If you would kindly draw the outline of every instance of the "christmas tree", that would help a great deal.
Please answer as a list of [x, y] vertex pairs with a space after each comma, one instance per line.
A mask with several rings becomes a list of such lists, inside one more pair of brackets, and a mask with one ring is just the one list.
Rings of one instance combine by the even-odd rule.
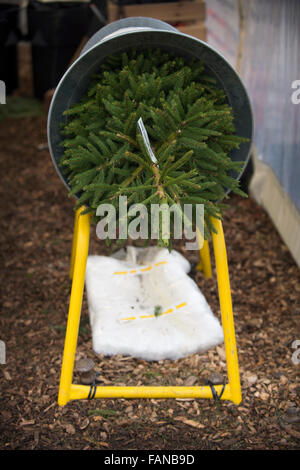
[[[219, 88], [214, 78], [207, 74], [203, 63], [196, 59], [188, 60], [157, 49], [138, 52], [133, 50], [109, 57], [101, 66], [98, 74], [94, 77], [87, 94], [81, 101], [65, 111], [66, 121], [62, 126], [64, 153], [61, 164], [67, 175], [72, 195], [78, 196], [77, 208], [84, 205], [95, 217], [97, 207], [104, 203], [114, 204], [118, 216], [118, 196], [127, 195], [128, 204], [141, 203], [148, 207], [152, 204], [175, 205], [182, 212], [184, 204], [204, 204], [205, 215], [204, 236], [208, 239], [213, 229], [210, 216], [221, 218], [226, 205], [219, 202], [225, 198], [228, 189], [243, 196], [247, 195], [240, 190], [238, 180], [232, 176], [240, 171], [245, 162], [233, 162], [228, 153], [248, 140], [236, 135], [232, 110], [227, 101], [225, 92]], [[158, 244], [171, 247], [171, 241], [165, 239], [160, 226]], [[143, 129], [149, 137], [150, 147], [143, 137]]]

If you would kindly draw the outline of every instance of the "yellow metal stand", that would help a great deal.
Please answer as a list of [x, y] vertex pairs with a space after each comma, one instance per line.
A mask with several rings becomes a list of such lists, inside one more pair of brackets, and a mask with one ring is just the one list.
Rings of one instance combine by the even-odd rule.
[[[84, 287], [85, 275], [90, 233], [90, 216], [80, 214], [83, 209], [76, 211], [75, 219], [70, 272], [72, 280], [72, 286], [62, 366], [58, 400], [60, 407], [65, 405], [71, 400], [90, 398], [91, 387], [86, 385], [78, 385], [72, 383], [74, 365]], [[223, 390], [223, 385], [215, 385], [214, 390], [220, 396], [222, 400], [229, 400], [238, 405], [241, 401], [241, 392], [237, 353], [228, 269], [225, 241], [221, 220], [212, 219], [218, 235], [211, 233], [216, 265], [218, 287], [227, 364], [228, 382]], [[200, 386], [104, 386], [94, 386], [92, 398], [213, 398], [213, 389], [209, 385]], [[209, 245], [205, 240], [200, 252], [200, 262], [197, 266], [197, 270], [202, 270], [207, 278], [212, 276]]]

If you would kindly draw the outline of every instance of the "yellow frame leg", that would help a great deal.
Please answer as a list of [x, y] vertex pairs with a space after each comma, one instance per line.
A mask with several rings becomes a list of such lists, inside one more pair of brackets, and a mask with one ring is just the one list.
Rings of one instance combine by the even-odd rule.
[[206, 240], [204, 240], [203, 236], [197, 226], [196, 230], [198, 242], [199, 250], [199, 254], [200, 260], [196, 267], [196, 271], [202, 271], [207, 279], [212, 277], [211, 262], [210, 255], [209, 242]]
[[210, 278], [212, 277], [212, 273], [210, 255], [209, 242], [205, 239], [202, 247], [199, 251], [200, 257], [200, 262], [197, 264], [196, 269], [197, 271], [202, 270], [206, 278]]
[[[88, 253], [90, 230], [90, 215], [79, 215], [82, 209], [77, 211], [75, 218], [70, 274], [72, 278], [72, 286], [68, 318], [59, 391], [58, 404], [64, 407], [70, 400], [94, 398], [214, 398], [210, 386], [139, 386], [135, 387], [129, 386], [91, 386], [73, 384], [72, 381], [80, 318], [84, 286], [86, 264]], [[213, 222], [219, 234], [212, 234], [213, 245], [216, 262], [217, 277], [226, 356], [227, 361], [228, 381], [224, 389], [222, 385], [215, 385], [215, 391], [219, 396], [223, 389], [222, 400], [230, 400], [236, 404], [241, 402], [241, 393], [237, 354], [231, 298], [226, 250], [222, 222], [214, 218]], [[200, 251], [202, 264], [201, 268], [207, 278], [211, 276], [211, 268], [209, 246], [206, 241]]]
[[240, 381], [236, 343], [232, 305], [229, 276], [227, 257], [225, 241], [222, 223], [220, 219], [212, 219], [215, 229], [216, 227], [217, 234], [212, 232], [212, 238], [214, 250], [216, 267], [220, 306], [222, 321], [227, 367], [228, 378], [230, 387], [231, 400], [238, 405], [242, 400]]
[[70, 279], [74, 278], [73, 277], [74, 268], [76, 251], [77, 238], [78, 230], [78, 221], [80, 214], [80, 210], [76, 210], [75, 214], [74, 223], [74, 229], [73, 233], [74, 233], [73, 237], [72, 246], [71, 258], [70, 267]]
[[66, 404], [71, 399], [71, 387], [79, 327], [81, 310], [84, 288], [85, 275], [89, 244], [90, 230], [90, 217], [88, 214], [80, 215], [83, 209], [76, 211], [74, 229], [74, 237], [72, 249], [71, 264], [72, 287], [71, 292], [67, 325], [63, 358], [59, 391], [58, 404], [62, 406]]

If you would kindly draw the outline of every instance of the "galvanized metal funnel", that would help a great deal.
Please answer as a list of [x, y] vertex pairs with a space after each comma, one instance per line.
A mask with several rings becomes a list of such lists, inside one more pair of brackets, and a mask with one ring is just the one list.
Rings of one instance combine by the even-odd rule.
[[[234, 149], [230, 155], [233, 161], [244, 161], [246, 166], [250, 150], [253, 131], [253, 122], [251, 106], [247, 92], [240, 78], [236, 72], [223, 56], [203, 41], [182, 33], [166, 23], [156, 19], [140, 17], [133, 17], [116, 21], [106, 26], [99, 31], [89, 40], [78, 59], [74, 62], [64, 75], [57, 87], [50, 106], [48, 120], [48, 138], [50, 153], [57, 171], [65, 185], [69, 188], [67, 179], [58, 166], [64, 151], [61, 145], [62, 137], [60, 133], [61, 123], [65, 121], [63, 114], [71, 105], [78, 102], [86, 93], [89, 87], [91, 76], [99, 71], [100, 66], [105, 60], [107, 56], [125, 51], [134, 48], [142, 50], [149, 48], [157, 48], [187, 58], [197, 58], [205, 64], [208, 73], [215, 77], [220, 87], [224, 89], [229, 103], [233, 110], [234, 117], [237, 134], [250, 139], [248, 143], [242, 143], [239, 149]], [[235, 177], [240, 178], [241, 173]]]

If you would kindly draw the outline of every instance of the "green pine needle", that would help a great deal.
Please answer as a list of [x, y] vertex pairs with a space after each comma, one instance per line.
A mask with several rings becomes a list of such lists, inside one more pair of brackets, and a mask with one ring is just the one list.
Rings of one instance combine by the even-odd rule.
[[[230, 152], [248, 140], [235, 134], [233, 113], [227, 102], [225, 92], [218, 87], [214, 78], [206, 71], [203, 63], [195, 59], [189, 60], [169, 54], [158, 49], [149, 49], [142, 52], [132, 50], [109, 57], [101, 66], [98, 74], [94, 76], [89, 89], [83, 99], [64, 112], [64, 120], [61, 132], [64, 137], [63, 144], [65, 151], [60, 163], [72, 188], [71, 193], [78, 196], [77, 207], [85, 205], [94, 217], [99, 204], [106, 202], [113, 203], [117, 210], [117, 197], [123, 194], [128, 196], [128, 204], [133, 202], [142, 203], [149, 207], [151, 203], [165, 202], [170, 206], [174, 204], [181, 214], [184, 203], [205, 204], [205, 239], [209, 237], [213, 227], [209, 217], [222, 217], [224, 205], [217, 202], [225, 198], [228, 189], [242, 196], [247, 196], [239, 187], [238, 181], [232, 176], [232, 172], [240, 173], [244, 162], [232, 162]], [[157, 164], [152, 163], [149, 151], [137, 128], [137, 120], [142, 117]], [[164, 239], [160, 226], [158, 245], [171, 247], [171, 241]]]

